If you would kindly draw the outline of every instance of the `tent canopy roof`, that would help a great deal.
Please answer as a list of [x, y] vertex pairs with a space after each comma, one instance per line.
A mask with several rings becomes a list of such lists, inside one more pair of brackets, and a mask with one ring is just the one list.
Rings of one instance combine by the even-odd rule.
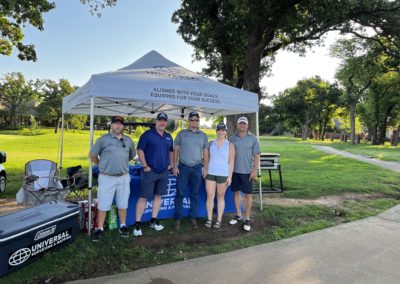
[[78, 114], [90, 114], [90, 106], [91, 98], [95, 97], [95, 115], [117, 115], [154, 118], [157, 112], [164, 111], [173, 119], [181, 118], [191, 111], [198, 111], [202, 117], [258, 112], [258, 98], [257, 94], [239, 89], [217, 82], [186, 69], [167, 59], [155, 51], [151, 51], [130, 65], [113, 72], [109, 72], [92, 75], [89, 81], [70, 95], [63, 98], [63, 113]]

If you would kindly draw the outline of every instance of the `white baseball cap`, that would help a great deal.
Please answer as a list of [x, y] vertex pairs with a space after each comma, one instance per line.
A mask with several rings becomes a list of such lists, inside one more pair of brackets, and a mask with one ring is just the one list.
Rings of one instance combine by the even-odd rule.
[[243, 123], [248, 124], [248, 119], [245, 117], [240, 117], [237, 122], [239, 125], [239, 123]]

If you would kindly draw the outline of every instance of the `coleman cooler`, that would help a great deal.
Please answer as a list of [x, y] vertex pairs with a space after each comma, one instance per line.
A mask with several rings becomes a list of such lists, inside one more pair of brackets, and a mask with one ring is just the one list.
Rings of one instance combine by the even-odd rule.
[[77, 219], [79, 212], [78, 206], [73, 204], [62, 202], [56, 202], [39, 205], [6, 215], [0, 217], [0, 277], [19, 268], [36, 259], [41, 255], [50, 250], [61, 246], [73, 242], [77, 233]]

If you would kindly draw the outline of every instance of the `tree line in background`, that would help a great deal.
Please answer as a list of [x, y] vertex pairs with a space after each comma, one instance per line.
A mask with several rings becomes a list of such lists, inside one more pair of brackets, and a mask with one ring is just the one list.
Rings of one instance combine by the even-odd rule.
[[[65, 79], [61, 79], [57, 82], [49, 79], [26, 80], [23, 74], [18, 72], [12, 72], [4, 75], [0, 80], [0, 128], [17, 129], [24, 126], [32, 125], [53, 126], [56, 133], [62, 113], [62, 98], [72, 93], [77, 87], [71, 85], [69, 81]], [[87, 115], [67, 115], [65, 118], [66, 124], [75, 129], [83, 129], [87, 120]]]
[[[291, 130], [300, 133], [304, 140], [311, 134], [318, 139], [324, 139], [327, 133], [334, 130], [350, 132], [351, 143], [356, 143], [356, 133], [367, 132], [374, 144], [384, 143], [388, 127], [395, 128], [394, 141], [398, 141], [399, 123], [398, 80], [400, 53], [400, 0], [357, 0], [351, 1], [329, 0], [209, 0], [183, 0], [180, 7], [172, 14], [171, 20], [178, 25], [177, 33], [194, 48], [194, 59], [206, 61], [208, 66], [202, 72], [218, 79], [223, 83], [257, 93], [260, 100], [268, 95], [260, 86], [260, 80], [270, 72], [278, 50], [288, 50], [302, 54], [310, 47], [323, 44], [325, 35], [334, 30], [344, 36], [332, 47], [331, 54], [342, 60], [336, 75], [336, 82], [331, 83], [317, 77], [301, 80], [296, 86], [272, 97], [272, 106], [261, 105], [260, 116], [262, 132]], [[0, 47], [0, 53], [10, 55], [13, 48], [19, 49], [18, 57], [23, 60], [37, 60], [33, 45], [24, 44], [22, 26], [28, 23], [40, 30], [44, 29], [42, 14], [55, 8], [55, 4], [45, 0], [29, 0], [19, 5], [16, 1], [6, 1], [7, 5], [0, 4], [0, 19], [3, 23], [0, 27], [0, 39], [3, 43]], [[62, 93], [61, 80], [57, 83], [46, 80], [41, 82], [32, 82], [34, 100], [40, 103], [37, 108], [37, 117], [43, 122], [56, 124], [59, 113], [53, 109], [52, 84]], [[118, 0], [80, 0], [84, 4], [88, 5], [92, 14], [99, 15], [103, 7], [116, 5]], [[15, 115], [25, 107], [23, 103], [14, 103], [8, 110], [12, 118], [12, 123], [17, 123]], [[228, 117], [228, 129], [235, 129], [236, 116]], [[255, 130], [255, 117], [251, 117], [251, 130]], [[30, 96], [29, 87], [23, 96]], [[12, 72], [11, 77], [19, 77]], [[40, 113], [40, 104], [44, 110]]]
[[[355, 145], [357, 136], [372, 140], [372, 145], [383, 144], [388, 137], [388, 128], [392, 128], [391, 139], [392, 145], [397, 145], [400, 131], [400, 99], [399, 50], [397, 45], [384, 39], [375, 40], [354, 36], [340, 40], [331, 47], [331, 55], [341, 59], [340, 67], [336, 70], [336, 82], [330, 83], [318, 77], [310, 78], [299, 81], [295, 87], [286, 90], [278, 95], [271, 96], [272, 106], [268, 107], [261, 107], [260, 115], [261, 125], [270, 127], [261, 131], [281, 133], [288, 129], [294, 132], [301, 132], [302, 139], [307, 139], [311, 134], [314, 138], [324, 140], [327, 132], [349, 133], [351, 143]], [[395, 54], [390, 54], [388, 48]]]

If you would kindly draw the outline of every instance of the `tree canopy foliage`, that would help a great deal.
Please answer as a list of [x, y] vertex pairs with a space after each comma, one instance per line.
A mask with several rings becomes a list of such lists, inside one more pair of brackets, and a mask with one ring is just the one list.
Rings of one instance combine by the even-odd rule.
[[0, 54], [8, 56], [12, 54], [14, 48], [18, 49], [18, 58], [21, 60], [36, 61], [37, 57], [34, 45], [32, 44], [27, 44], [23, 42], [24, 37], [23, 28], [28, 24], [36, 28], [41, 31], [44, 29], [44, 25], [43, 14], [55, 8], [55, 4], [45, 0], [27, 0], [21, 1], [9, 0], [0, 1]]

